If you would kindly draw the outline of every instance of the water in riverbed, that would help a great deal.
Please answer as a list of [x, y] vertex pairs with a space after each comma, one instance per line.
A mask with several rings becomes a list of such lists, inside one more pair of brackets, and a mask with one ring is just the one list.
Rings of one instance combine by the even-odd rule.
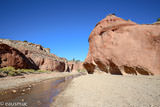
[[43, 81], [42, 82], [31, 85], [30, 84], [28, 88], [28, 86], [24, 88], [25, 87], [17, 89], [16, 88], [16, 92], [9, 90], [7, 93], [3, 91], [4, 95], [0, 95], [0, 107], [2, 106], [9, 105], [9, 104], [13, 106], [17, 104], [19, 106], [25, 106], [27, 105], [29, 107], [49, 107], [50, 104], [54, 101], [54, 97], [62, 91], [64, 90], [64, 89], [71, 80], [71, 79], [75, 77], [80, 76], [80, 74], [72, 76], [58, 78], [49, 80]]

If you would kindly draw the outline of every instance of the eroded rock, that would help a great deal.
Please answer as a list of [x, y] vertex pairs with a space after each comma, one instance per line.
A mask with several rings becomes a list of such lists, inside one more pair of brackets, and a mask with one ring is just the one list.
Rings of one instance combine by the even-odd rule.
[[82, 70], [86, 69], [83, 67], [83, 63], [80, 61], [68, 61], [68, 67], [70, 68], [67, 68], [71, 70], [69, 71], [75, 71]]
[[160, 74], [160, 25], [158, 24], [149, 24], [145, 25], [145, 24], [140, 25], [133, 22], [129, 20], [128, 21], [120, 18], [114, 15], [108, 15], [108, 16], [98, 23], [93, 30], [90, 35], [88, 40], [89, 42], [89, 51], [87, 56], [83, 65], [87, 70], [89, 73], [93, 73], [95, 68], [97, 67], [102, 71], [113, 74], [123, 74], [124, 72], [128, 74], [133, 74], [152, 75], [156, 75]]
[[38, 69], [38, 68], [35, 63], [30, 61], [23, 53], [18, 50], [7, 45], [2, 43], [0, 43], [0, 68], [5, 67], [11, 66], [17, 69], [19, 68], [23, 69], [21, 68], [26, 69]]
[[[18, 50], [17, 51], [23, 54], [23, 57], [25, 57], [25, 60], [29, 60], [32, 64], [33, 63], [41, 70], [57, 71], [64, 72], [66, 69], [67, 64], [66, 63], [64, 59], [57, 56], [51, 53], [50, 54], [50, 49], [48, 48], [44, 48], [40, 45], [35, 44], [27, 42], [11, 40], [4, 39], [0, 39], [0, 43], [1, 42], [5, 44], [9, 45], [9, 46], [14, 48]], [[17, 66], [17, 68], [25, 68], [18, 65], [18, 67], [16, 61], [18, 61], [15, 55], [11, 55], [10, 57], [12, 57], [16, 60], [11, 60], [13, 61], [9, 63], [13, 63], [9, 65], [15, 67]], [[0, 67], [3, 67], [7, 64], [2, 64], [5, 65]], [[8, 55], [4, 55], [6, 56], [8, 57]], [[5, 54], [1, 54], [3, 55]], [[2, 57], [4, 58], [6, 57]], [[6, 59], [2, 59], [4, 60]], [[22, 65], [21, 63], [20, 65]]]

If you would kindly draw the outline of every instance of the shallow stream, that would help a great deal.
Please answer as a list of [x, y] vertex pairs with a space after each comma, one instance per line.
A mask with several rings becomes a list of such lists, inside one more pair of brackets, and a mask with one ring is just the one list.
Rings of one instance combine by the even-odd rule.
[[49, 105], [53, 102], [55, 97], [62, 91], [63, 91], [72, 79], [81, 75], [83, 74], [77, 74], [75, 75], [64, 77], [56, 78], [48, 80], [43, 81], [35, 84], [29, 85], [26, 87], [20, 88], [16, 90], [16, 92], [15, 93], [12, 89], [12, 93], [11, 90], [7, 92], [4, 92], [4, 95], [0, 95], [0, 107], [2, 106], [3, 107], [11, 106], [14, 107], [21, 107], [25, 106], [30, 107], [49, 107]]

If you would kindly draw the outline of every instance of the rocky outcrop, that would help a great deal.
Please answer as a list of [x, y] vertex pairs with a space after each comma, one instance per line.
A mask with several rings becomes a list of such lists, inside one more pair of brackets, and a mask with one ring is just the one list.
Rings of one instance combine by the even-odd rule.
[[[31, 62], [35, 64], [39, 69], [44, 70], [57, 71], [64, 72], [66, 70], [66, 66], [69, 66], [65, 63], [67, 62], [62, 58], [59, 58], [59, 57], [55, 55], [50, 53], [50, 49], [48, 48], [44, 48], [40, 45], [35, 44], [27, 42], [11, 40], [4, 39], [0, 39], [0, 43], [1, 42], [10, 46], [11, 47], [12, 47], [16, 49], [20, 52], [24, 54], [25, 59], [29, 59], [30, 61]], [[14, 62], [16, 60], [13, 60], [13, 64]], [[14, 55], [13, 57], [15, 57]], [[19, 67], [18, 65], [17, 67]]]
[[19, 68], [32, 69], [38, 69], [38, 68], [35, 64], [35, 63], [28, 59], [28, 57], [27, 59], [25, 55], [16, 49], [9, 46], [5, 44], [1, 43], [0, 44], [0, 68], [5, 67], [11, 66], [17, 69]]
[[89, 42], [89, 51], [84, 63], [83, 64], [86, 69], [87, 69], [88, 73], [93, 73], [96, 67], [97, 67], [102, 71], [113, 74], [117, 74], [121, 75], [126, 74], [133, 74], [138, 75], [136, 74], [149, 75], [155, 75], [160, 74], [160, 25], [158, 24], [149, 24], [145, 25], [145, 24], [140, 25], [133, 22], [129, 20], [124, 20], [114, 15], [108, 15], [108, 16], [98, 23], [93, 30], [90, 35], [88, 40]]
[[86, 69], [83, 67], [83, 63], [79, 61], [68, 61], [68, 66], [70, 70], [71, 71], [75, 71], [82, 70]]

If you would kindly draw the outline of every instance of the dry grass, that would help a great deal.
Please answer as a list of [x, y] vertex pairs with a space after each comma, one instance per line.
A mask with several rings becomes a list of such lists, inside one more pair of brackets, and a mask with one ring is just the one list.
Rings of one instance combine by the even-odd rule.
[[17, 76], [25, 74], [34, 74], [32, 73], [36, 74], [37, 72], [37, 74], [42, 73], [47, 73], [52, 71], [39, 70], [29, 69], [16, 69], [13, 67], [3, 67], [5, 68], [0, 68], [0, 77], [13, 76]]

